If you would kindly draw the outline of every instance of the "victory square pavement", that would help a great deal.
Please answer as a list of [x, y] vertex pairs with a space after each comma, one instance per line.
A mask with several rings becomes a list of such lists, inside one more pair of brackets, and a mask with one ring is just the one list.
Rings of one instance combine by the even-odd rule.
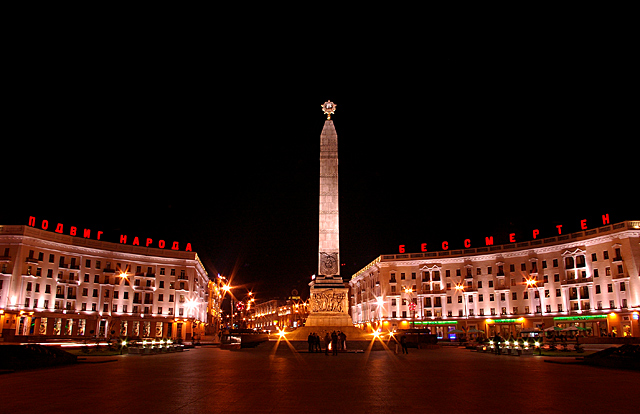
[[12, 373], [0, 375], [0, 385], [5, 392], [0, 411], [7, 413], [216, 413], [325, 413], [330, 412], [381, 413], [470, 412], [474, 413], [635, 412], [640, 402], [638, 391], [640, 372], [609, 369], [575, 365], [544, 363], [545, 357], [529, 356], [516, 357], [477, 353], [462, 349], [411, 350], [409, 355], [397, 355], [389, 350], [335, 355], [295, 353], [282, 341], [275, 350], [276, 343], [271, 342], [254, 349], [231, 351], [210, 347], [197, 348], [181, 353], [143, 356], [131, 355], [112, 357], [116, 362], [93, 363]]

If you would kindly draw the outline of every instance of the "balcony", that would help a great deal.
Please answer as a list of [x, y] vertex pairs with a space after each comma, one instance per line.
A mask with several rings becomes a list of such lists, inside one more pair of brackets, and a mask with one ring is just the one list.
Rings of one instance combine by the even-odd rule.
[[134, 285], [133, 288], [134, 290], [139, 291], [154, 291], [155, 289], [155, 287], [151, 286], [138, 286]]
[[75, 284], [79, 281], [79, 277], [77, 276], [69, 275], [69, 276], [67, 279], [59, 278], [56, 280], [58, 284]]
[[612, 276], [612, 280], [629, 280], [629, 276], [628, 274], [620, 273], [619, 274]]
[[561, 282], [561, 285], [565, 286], [566, 285], [570, 285], [583, 284], [581, 283], [588, 284], [592, 284], [594, 279], [590, 278], [580, 278], [578, 279], [568, 279], [564, 281]]
[[447, 290], [443, 289], [433, 290], [429, 289], [422, 289], [417, 293], [424, 294], [445, 294]]
[[32, 263], [37, 264], [38, 262], [37, 258], [31, 257], [27, 257], [25, 261], [25, 262], [30, 263]]

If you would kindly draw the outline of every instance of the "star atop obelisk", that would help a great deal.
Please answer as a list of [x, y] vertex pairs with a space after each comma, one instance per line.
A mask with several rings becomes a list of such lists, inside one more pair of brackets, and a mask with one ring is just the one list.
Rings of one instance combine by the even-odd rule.
[[331, 115], [335, 113], [336, 106], [333, 102], [329, 101], [328, 101], [323, 104], [322, 103], [323, 112], [327, 115], [327, 119], [330, 120], [331, 119]]

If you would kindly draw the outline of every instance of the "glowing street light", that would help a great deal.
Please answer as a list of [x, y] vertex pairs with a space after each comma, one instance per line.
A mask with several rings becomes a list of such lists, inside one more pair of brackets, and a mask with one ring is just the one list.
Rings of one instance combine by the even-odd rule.
[[467, 300], [464, 296], [464, 285], [461, 283], [457, 283], [455, 286], [455, 290], [459, 292], [463, 295], [462, 297], [464, 304], [465, 316], [468, 320]]

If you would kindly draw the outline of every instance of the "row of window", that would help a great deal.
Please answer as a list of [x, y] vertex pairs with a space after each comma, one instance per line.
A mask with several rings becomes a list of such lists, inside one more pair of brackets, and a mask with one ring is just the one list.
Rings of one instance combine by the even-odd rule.
[[[579, 287], [573, 287], [568, 290], [570, 300], [585, 299], [589, 299], [589, 290], [588, 286], [583, 286]], [[555, 297], [562, 297], [562, 288], [555, 288]], [[529, 290], [524, 290], [522, 297], [523, 300], [529, 300]], [[621, 293], [626, 291], [626, 282], [622, 282], [619, 284]], [[511, 292], [511, 299], [515, 301], [518, 300], [518, 292]], [[597, 284], [595, 287], [595, 294], [601, 294], [601, 285]], [[613, 284], [607, 284], [607, 293], [613, 293]], [[500, 301], [506, 301], [506, 293], [504, 292], [499, 294]], [[480, 293], [477, 296], [479, 302], [484, 302], [484, 294]], [[496, 294], [492, 293], [489, 293], [489, 301], [495, 301]], [[396, 298], [391, 298], [391, 307], [397, 306], [397, 302]], [[468, 303], [474, 303], [474, 295], [468, 295]], [[550, 298], [550, 290], [546, 289], [544, 292], [545, 298]], [[448, 304], [452, 304], [452, 296], [446, 296], [446, 300]], [[534, 298], [539, 299], [539, 291], [534, 289]], [[463, 303], [463, 296], [459, 294], [457, 301], [459, 303]], [[407, 297], [402, 299], [402, 305], [407, 305], [408, 301]], [[431, 298], [427, 296], [425, 303], [431, 303]], [[438, 296], [434, 299], [440, 299]]]
[[[188, 282], [179, 282], [177, 289], [175, 282], [169, 282], [169, 289], [173, 290], [183, 290], [188, 291]], [[25, 288], [26, 292], [32, 292], [30, 291], [40, 292], [40, 283], [27, 282]], [[44, 284], [45, 288], [45, 293], [51, 293], [51, 284]], [[164, 281], [159, 281], [159, 289], [164, 289], [165, 285]], [[152, 280], [146, 280], [146, 287], [153, 287], [151, 281]], [[60, 284], [56, 286], [58, 293], [64, 288]], [[134, 286], [140, 286], [140, 279], [134, 281]], [[125, 280], [124, 286], [130, 286], [128, 280]], [[0, 290], [3, 286], [3, 280], [0, 280]], [[93, 289], [94, 295], [97, 295], [98, 289]], [[107, 298], [110, 290], [105, 290], [105, 294]], [[85, 275], [85, 278], [84, 282], [88, 282], [88, 275]], [[114, 290], [114, 291], [114, 298], [119, 292]], [[87, 292], [88, 288], [83, 288], [83, 292]], [[72, 287], [68, 287], [69, 291], [76, 288]], [[125, 291], [125, 299], [129, 292]], [[110, 284], [107, 280], [105, 283]], [[86, 297], [86, 294], [82, 295]], [[116, 283], [117, 285], [121, 283]]]
[[[133, 305], [131, 313], [138, 313], [151, 314], [152, 308], [149, 306], [142, 307], [137, 305]], [[30, 298], [26, 298], [24, 306], [26, 309], [31, 307], [34, 309], [39, 308], [39, 299], [35, 298], [32, 303]], [[118, 312], [118, 308], [123, 313], [128, 313], [129, 308], [127, 304], [122, 305], [112, 304], [112, 312]], [[43, 299], [41, 308], [45, 309], [49, 308], [49, 299]], [[54, 310], [63, 309], [61, 301], [55, 301]], [[91, 311], [97, 312], [98, 303], [91, 303]], [[109, 303], [103, 303], [103, 312], [109, 312]], [[184, 316], [184, 307], [180, 307], [178, 310], [178, 316]], [[81, 305], [81, 311], [87, 311], [87, 303], [83, 302]], [[163, 315], [163, 307], [157, 307], [157, 315]], [[66, 310], [71, 310], [75, 311], [70, 302], [67, 302]], [[167, 311], [167, 315], [173, 315], [174, 308], [170, 307]]]
[[[591, 307], [590, 301], [585, 301], [572, 303], [572, 310], [576, 311], [580, 310], [587, 311], [592, 310]], [[441, 317], [441, 311], [433, 311], [430, 309], [424, 309], [424, 317], [430, 317], [434, 316]], [[520, 310], [518, 306], [513, 306], [511, 315], [521, 315]], [[507, 307], [500, 307], [500, 316], [508, 315]], [[552, 306], [548, 303], [545, 307], [545, 313], [552, 313]], [[616, 309], [614, 300], [609, 300], [609, 309]], [[602, 301], [597, 301], [597, 310], [604, 310]], [[497, 316], [496, 308], [492, 307], [490, 311], [490, 316]], [[523, 314], [530, 314], [530, 307], [525, 305]], [[485, 316], [485, 309], [480, 307], [478, 316]], [[563, 304], [557, 304], [557, 312], [563, 312]], [[390, 313], [392, 318], [397, 318], [398, 311], [394, 310]], [[621, 308], [627, 308], [627, 300], [622, 298], [622, 304]], [[474, 309], [468, 309], [469, 315], [467, 316], [476, 316]], [[463, 309], [458, 309], [458, 316], [461, 317], [465, 316]], [[407, 310], [401, 311], [402, 318], [407, 318]], [[541, 313], [541, 308], [538, 304], [536, 307], [535, 313]], [[446, 312], [448, 317], [452, 317], [454, 312], [450, 310]], [[440, 307], [436, 305], [435, 307]]]
[[[436, 282], [429, 288], [423, 287], [424, 290], [432, 290], [436, 291], [440, 290], [440, 283]], [[404, 286], [398, 291], [394, 285], [390, 285], [390, 289], [391, 293], [395, 293], [404, 291]], [[483, 280], [477, 280], [476, 285], [477, 289], [482, 289], [484, 284]], [[599, 278], [599, 273], [598, 269], [593, 269], [593, 278]], [[510, 278], [510, 286], [515, 287], [517, 283], [515, 278]], [[545, 284], [549, 283], [549, 275], [543, 275], [543, 283]], [[612, 275], [610, 266], [605, 269], [605, 275], [610, 276]], [[623, 273], [623, 265], [618, 265], [617, 270], [619, 275]], [[554, 274], [554, 282], [560, 282], [560, 274]], [[488, 288], [494, 288], [494, 280], [488, 280]], [[448, 282], [446, 284], [446, 290], [453, 290], [452, 283]], [[473, 287], [472, 281], [467, 281], [465, 287], [469, 289]], [[581, 276], [582, 279], [587, 279], [589, 275], [584, 272]], [[413, 292], [417, 292], [417, 286], [415, 283], [411, 288]], [[574, 280], [579, 279], [574, 275], [568, 280]], [[526, 280], [523, 276], [521, 282], [524, 286]], [[538, 281], [538, 277], [534, 275], [533, 279]], [[365, 293], [365, 289], [363, 286], [361, 293]], [[428, 283], [430, 282], [422, 280], [424, 281], [421, 283]]]
[[[78, 269], [79, 267], [79, 260], [75, 257], [69, 258], [69, 263], [65, 263], [66, 259], [65, 256], [60, 255], [58, 263], [59, 267], [65, 268]], [[27, 260], [28, 262], [32, 261], [36, 261], [40, 262], [44, 261], [44, 252], [38, 252], [38, 256], [36, 260], [34, 250], [30, 250]], [[123, 267], [121, 263], [116, 263], [115, 271], [128, 273], [131, 269], [131, 265], [127, 265]], [[102, 260], [94, 259], [95, 269], [102, 269]], [[85, 259], [85, 268], [91, 268], [92, 264], [92, 259]], [[112, 263], [106, 260], [104, 270], [112, 270]], [[51, 253], [48, 258], [48, 263], [55, 263], [55, 254]], [[147, 274], [154, 274], [152, 265], [145, 268]], [[143, 273], [141, 265], [136, 265], [136, 274]], [[176, 276], [176, 269], [170, 268], [170, 276]], [[159, 275], [165, 275], [165, 268], [160, 268]], [[5, 257], [9, 257], [9, 249], [5, 248]], [[181, 269], [180, 273], [181, 276], [185, 276], [185, 270]]]
[[[584, 279], [590, 277], [586, 271], [581, 271], [581, 273], [576, 273], [572, 270], [567, 271], [567, 280]], [[423, 272], [422, 283], [435, 282], [440, 282], [440, 279], [439, 275], [431, 277], [430, 279], [429, 272]], [[395, 278], [395, 274], [391, 272], [391, 277], [390, 281], [391, 285], [391, 291], [395, 292], [396, 290], [393, 284], [397, 282]], [[622, 264], [616, 266], [618, 276], [624, 274], [624, 268]], [[598, 268], [592, 269], [594, 278], [598, 278], [600, 276]], [[605, 267], [605, 276], [611, 276], [612, 274], [610, 267]], [[560, 274], [555, 273], [554, 276], [554, 282], [560, 282]], [[544, 283], [549, 283], [549, 275], [544, 274], [543, 277]], [[516, 286], [516, 278], [510, 278], [511, 286]], [[477, 280], [477, 288], [482, 288], [483, 281]], [[489, 279], [488, 283], [490, 288], [494, 286], [494, 281]], [[447, 283], [447, 290], [452, 289], [452, 283]], [[472, 282], [467, 280], [467, 286], [471, 288]], [[401, 280], [405, 280], [404, 273], [401, 273]], [[412, 273], [412, 279], [415, 280], [416, 273]], [[533, 279], [538, 280], [538, 276], [534, 274]], [[526, 282], [525, 278], [522, 276], [522, 283]], [[366, 287], [362, 286], [360, 290], [364, 291]], [[439, 291], [439, 287], [434, 289]], [[432, 273], [440, 273], [436, 271]], [[415, 290], [416, 284], [413, 289]], [[434, 286], [440, 286], [438, 284]]]

